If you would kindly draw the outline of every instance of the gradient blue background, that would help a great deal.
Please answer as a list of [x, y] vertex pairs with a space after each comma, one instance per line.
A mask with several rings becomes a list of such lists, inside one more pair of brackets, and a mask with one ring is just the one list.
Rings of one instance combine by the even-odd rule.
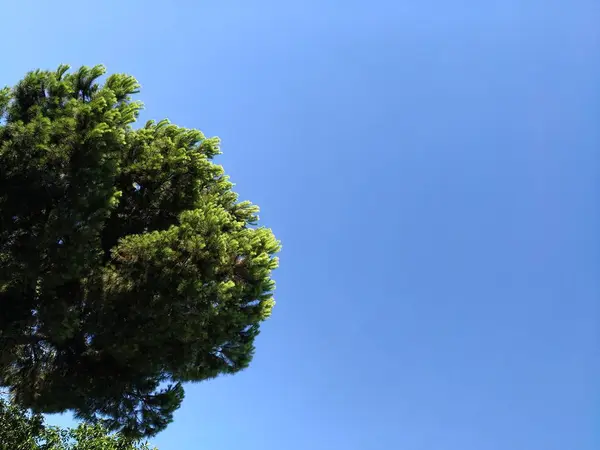
[[[13, 84], [30, 68], [104, 63], [111, 72], [129, 72], [140, 79], [147, 108], [142, 119], [164, 118], [223, 138], [222, 162], [242, 195], [263, 207], [262, 219], [284, 243], [274, 317], [264, 325], [253, 366], [242, 374], [188, 387], [186, 399], [170, 428], [152, 441], [162, 449], [343, 450], [597, 450], [600, 446], [600, 217], [599, 213], [600, 157], [600, 2], [590, 0], [406, 1], [110, 1], [95, 2], [22, 0], [2, 2], [2, 48], [0, 84]], [[67, 416], [51, 419], [56, 423], [71, 423]]]

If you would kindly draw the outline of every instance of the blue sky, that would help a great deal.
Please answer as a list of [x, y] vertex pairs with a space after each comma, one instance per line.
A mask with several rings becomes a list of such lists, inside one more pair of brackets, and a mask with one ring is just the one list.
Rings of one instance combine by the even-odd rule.
[[275, 313], [259, 336], [254, 364], [242, 374], [188, 387], [186, 399], [173, 424], [153, 441], [161, 449], [344, 450], [590, 450], [600, 448], [600, 244], [599, 229], [600, 67], [600, 3], [591, 0], [415, 1], [179, 1], [153, 4], [136, 0], [92, 2], [23, 0], [2, 5], [3, 45], [0, 84], [13, 84], [30, 68], [104, 63], [111, 72], [129, 72], [141, 80], [146, 108], [143, 119], [163, 118], [222, 137], [224, 154], [219, 160], [237, 184], [238, 193], [262, 206], [262, 219], [283, 242]]

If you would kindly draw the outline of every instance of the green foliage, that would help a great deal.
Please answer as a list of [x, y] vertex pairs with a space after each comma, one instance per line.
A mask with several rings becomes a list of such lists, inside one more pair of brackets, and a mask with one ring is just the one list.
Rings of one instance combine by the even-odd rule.
[[94, 425], [82, 424], [73, 429], [64, 429], [56, 427], [49, 427], [44, 430], [40, 439], [38, 439], [38, 447], [34, 447], [35, 450], [144, 450], [151, 450], [148, 444], [136, 440], [132, 440], [121, 434], [108, 432], [105, 428], [98, 424]]
[[67, 429], [56, 427], [45, 427], [41, 415], [28, 413], [20, 407], [0, 399], [0, 450], [151, 450], [148, 445], [139, 441], [130, 439], [118, 433], [110, 433], [100, 425], [92, 425], [82, 424], [73, 429]]
[[139, 91], [139, 83], [131, 76], [120, 74], [107, 76], [103, 84], [97, 81], [104, 73], [104, 67], [82, 68], [72, 74], [64, 64], [55, 71], [32, 71], [12, 89], [0, 91], [0, 316], [0, 385], [8, 387], [17, 404], [39, 413], [51, 413], [71, 410], [88, 422], [97, 422], [131, 436], [152, 436], [167, 426], [184, 397], [182, 382], [199, 381], [240, 371], [250, 364], [260, 323], [269, 316], [273, 305], [271, 271], [276, 268], [279, 244], [269, 229], [257, 227], [257, 206], [239, 200], [222, 168], [211, 161], [219, 152], [219, 139], [205, 137], [200, 131], [178, 127], [165, 120], [136, 129], [132, 128], [142, 105], [130, 97]]
[[29, 413], [22, 408], [5, 401], [0, 397], [0, 450], [31, 450], [39, 448], [38, 443], [40, 437], [44, 431], [42, 415]]

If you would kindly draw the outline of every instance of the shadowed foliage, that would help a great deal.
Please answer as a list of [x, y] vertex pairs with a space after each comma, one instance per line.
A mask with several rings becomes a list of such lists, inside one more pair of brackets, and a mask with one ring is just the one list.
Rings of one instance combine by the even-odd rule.
[[271, 271], [276, 268], [279, 244], [269, 229], [257, 226], [257, 206], [239, 200], [221, 166], [211, 161], [219, 152], [218, 138], [206, 138], [200, 131], [178, 127], [164, 120], [132, 128], [142, 105], [130, 98], [139, 91], [139, 84], [131, 75], [115, 74], [98, 81], [105, 73], [103, 66], [83, 67], [71, 74], [68, 66], [61, 66], [55, 71], [32, 71], [12, 89], [0, 90], [0, 323], [0, 385], [7, 387], [17, 404], [43, 414], [73, 410], [78, 417], [133, 436], [152, 436], [166, 427], [185, 396], [181, 383], [199, 381], [245, 369], [251, 361], [260, 322], [269, 316], [273, 305]]

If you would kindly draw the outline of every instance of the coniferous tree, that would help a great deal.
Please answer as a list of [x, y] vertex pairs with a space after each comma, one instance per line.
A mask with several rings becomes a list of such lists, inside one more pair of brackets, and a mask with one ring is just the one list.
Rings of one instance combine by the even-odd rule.
[[234, 373], [247, 367], [254, 353], [253, 340], [273, 307], [271, 271], [276, 267], [279, 244], [269, 229], [257, 226], [257, 206], [239, 200], [222, 168], [211, 161], [219, 152], [219, 141], [196, 130], [178, 127], [164, 120], [133, 128], [142, 104], [131, 99], [140, 86], [133, 77], [122, 74], [109, 75], [102, 84], [103, 66], [83, 67], [72, 74], [64, 64], [55, 71], [32, 71], [12, 89], [0, 90], [0, 385], [8, 387], [15, 402], [39, 414], [73, 410], [79, 417], [134, 436], [150, 436], [165, 428], [184, 397], [182, 383]]

